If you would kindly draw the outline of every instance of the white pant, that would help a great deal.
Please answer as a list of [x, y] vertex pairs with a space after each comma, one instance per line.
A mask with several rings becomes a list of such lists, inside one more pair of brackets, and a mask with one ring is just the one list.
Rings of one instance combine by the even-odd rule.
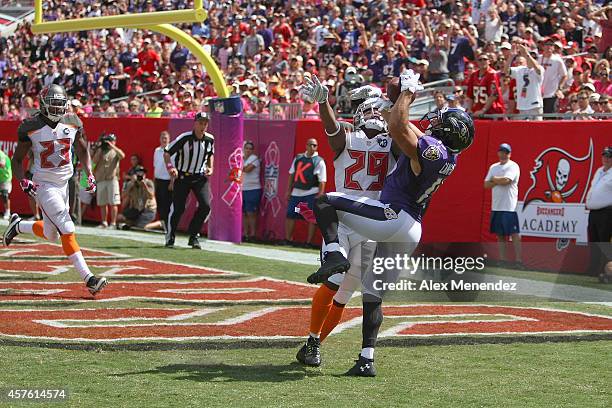
[[[339, 224], [338, 235], [340, 246], [347, 252], [349, 261], [351, 266], [347, 272], [343, 274], [335, 274], [329, 277], [328, 281], [339, 286], [338, 290], [334, 296], [334, 300], [343, 305], [347, 304], [355, 291], [361, 288], [361, 275], [362, 257], [366, 257], [366, 263], [370, 263], [376, 248], [376, 242], [370, 241], [349, 228], [344, 224]], [[323, 243], [323, 249], [326, 244]]]
[[[350, 229], [365, 239], [369, 239], [377, 242], [376, 249], [385, 254], [405, 254], [412, 255], [420, 240], [421, 234], [421, 224], [403, 210], [396, 212], [387, 205], [379, 201], [368, 198], [349, 195], [342, 193], [328, 193], [327, 197], [331, 205], [335, 207], [340, 225]], [[362, 277], [361, 270], [365, 268], [371, 271], [371, 265], [366, 264], [373, 259], [373, 255], [366, 259], [360, 255], [357, 259], [367, 261], [364, 266], [360, 261], [357, 272], [353, 271], [350, 276], [358, 276], [364, 287], [366, 292], [380, 297], [379, 291], [372, 289], [372, 274]], [[386, 279], [390, 281], [397, 278], [397, 271], [390, 271]], [[338, 236], [341, 246], [343, 245], [339, 227]], [[351, 255], [347, 252], [352, 266]]]
[[38, 184], [36, 200], [42, 211], [44, 226], [44, 234], [47, 240], [53, 242], [57, 241], [60, 234], [69, 234], [75, 232], [75, 227], [69, 213], [69, 205], [68, 184], [59, 185], [46, 182]]

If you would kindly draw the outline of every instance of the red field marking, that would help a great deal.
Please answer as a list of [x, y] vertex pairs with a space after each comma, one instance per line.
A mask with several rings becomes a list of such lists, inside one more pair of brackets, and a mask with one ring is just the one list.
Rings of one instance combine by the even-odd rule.
[[[157, 260], [142, 259], [118, 260], [94, 260], [87, 262], [90, 267], [102, 268], [105, 270], [99, 274], [103, 276], [142, 277], [196, 277], [211, 276], [215, 277], [226, 276], [237, 276], [242, 274], [235, 272], [224, 271], [212, 268], [201, 267]], [[41, 274], [46, 275], [57, 275], [71, 270], [71, 263], [67, 260], [54, 260], [42, 259], [40, 260], [0, 260], [0, 270], [15, 273]]]
[[[213, 323], [188, 323], [191, 318], [215, 312], [224, 308], [208, 309], [191, 308], [175, 309], [136, 309], [132, 308], [116, 309], [29, 310], [0, 310], [0, 336], [43, 339], [98, 341], [141, 340], [183, 340], [231, 338], [240, 339], [266, 339], [303, 337], [308, 331], [309, 307], [276, 306], [267, 307], [232, 318]], [[518, 334], [553, 333], [564, 334], [594, 332], [612, 332], [612, 318], [575, 312], [534, 308], [484, 306], [423, 305], [384, 307], [384, 314], [393, 321], [396, 317], [406, 320], [412, 317], [444, 317], [453, 318], [477, 315], [483, 317], [508, 317], [506, 322], [493, 321], [415, 322], [409, 327], [405, 321], [397, 324], [391, 329], [385, 331], [384, 336], [426, 336], [441, 335]], [[343, 324], [337, 328], [341, 331], [360, 321], [361, 308], [347, 308]]]
[[[13, 244], [9, 247], [0, 247], [0, 258], [37, 258], [41, 257], [48, 258], [66, 258], [61, 246], [56, 244], [35, 242], [36, 243], [25, 243]], [[109, 258], [128, 257], [125, 255], [105, 251], [93, 250], [81, 248], [83, 255], [87, 258]]]
[[[314, 286], [266, 278], [255, 278], [247, 280], [207, 281], [197, 282], [180, 282], [172, 281], [136, 282], [116, 281], [112, 282], [101, 292], [96, 296], [94, 301], [115, 301], [131, 299], [184, 301], [208, 303], [223, 302], [255, 302], [305, 301], [311, 299], [316, 289]], [[0, 282], [0, 302], [29, 301], [75, 301], [94, 300], [87, 292], [83, 283], [78, 282]]]

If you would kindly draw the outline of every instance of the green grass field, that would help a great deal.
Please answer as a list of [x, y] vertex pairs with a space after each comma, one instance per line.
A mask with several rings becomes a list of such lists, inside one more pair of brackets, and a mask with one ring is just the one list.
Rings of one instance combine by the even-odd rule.
[[[429, 340], [421, 338], [382, 339], [376, 353], [377, 378], [371, 379], [345, 377], [341, 374], [351, 366], [360, 349], [360, 327], [356, 326], [329, 337], [322, 349], [324, 364], [319, 368], [304, 368], [294, 360], [301, 339], [264, 340], [197, 340], [180, 342], [146, 341], [110, 342], [106, 343], [26, 339], [0, 336], [1, 388], [68, 388], [69, 397], [66, 401], [50, 406], [99, 407], [309, 407], [313, 406], [354, 407], [609, 407], [611, 399], [612, 335], [586, 333], [563, 335], [442, 337]], [[79, 242], [84, 247], [126, 254], [132, 257], [171, 261], [300, 282], [313, 270], [311, 266], [252, 257], [186, 249], [165, 250], [160, 245], [80, 234]], [[107, 302], [2, 303], [2, 309], [30, 309], [119, 308], [210, 307], [202, 304], [138, 300]], [[604, 305], [563, 302], [548, 302], [508, 297], [500, 303], [577, 311], [612, 316], [612, 308]], [[234, 305], [224, 302], [222, 311], [195, 319], [204, 323], [235, 316], [256, 309], [259, 305]], [[77, 274], [73, 271], [53, 276], [23, 275], [18, 279], [44, 281], [77, 281]], [[569, 276], [561, 278], [562, 283], [604, 289], [590, 277]], [[499, 274], [506, 273], [541, 281], [552, 281], [549, 274], [497, 270]], [[29, 403], [0, 400], [0, 406], [25, 406]], [[116, 278], [110, 282], [117, 285], [134, 279]], [[393, 319], [386, 319], [382, 331], [391, 326]], [[350, 305], [359, 306], [361, 298], [354, 298]], [[1, 277], [0, 282], [16, 279]], [[183, 278], [186, 282], [198, 278]]]

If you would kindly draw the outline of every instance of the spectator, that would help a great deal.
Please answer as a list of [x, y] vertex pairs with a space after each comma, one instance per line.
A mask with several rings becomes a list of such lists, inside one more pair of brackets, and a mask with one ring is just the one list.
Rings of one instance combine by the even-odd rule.
[[578, 95], [578, 109], [577, 113], [579, 114], [573, 119], [582, 120], [590, 120], [594, 119], [589, 115], [594, 113], [594, 111], [590, 105], [590, 98], [589, 94], [585, 91], [581, 91]]
[[434, 102], [437, 110], [441, 110], [448, 106], [447, 103], [446, 98], [443, 92], [441, 91], [435, 91], [434, 94]]
[[423, 20], [417, 19], [418, 22], [426, 34], [430, 45], [427, 49], [427, 53], [429, 60], [428, 81], [432, 82], [449, 78], [448, 55], [450, 41], [447, 36], [435, 36], [431, 28], [429, 18], [424, 15]]
[[553, 52], [554, 40], [551, 38], [547, 38], [542, 42], [543, 52], [538, 61], [541, 66], [545, 69], [542, 88], [543, 100], [543, 113], [554, 113], [558, 111], [558, 99], [562, 99], [564, 96], [562, 91], [564, 84], [567, 79], [567, 71], [564, 63], [560, 56]]
[[465, 111], [465, 108], [461, 105], [459, 100], [455, 95], [451, 94], [445, 96], [449, 108], [458, 109]]
[[97, 204], [100, 208], [102, 221], [99, 227], [104, 228], [109, 228], [108, 217], [110, 208], [110, 227], [116, 227], [117, 223], [118, 207], [121, 203], [121, 196], [119, 184], [119, 163], [125, 156], [124, 152], [116, 146], [116, 137], [113, 133], [101, 136], [94, 152], [93, 163], [95, 167], [94, 174], [97, 183], [96, 200]]
[[515, 253], [516, 265], [520, 267], [522, 265], [521, 248], [521, 244], [518, 215], [516, 211], [518, 202], [518, 186], [520, 175], [520, 169], [517, 163], [510, 159], [512, 150], [510, 145], [506, 143], [502, 143], [498, 150], [499, 162], [491, 165], [485, 178], [484, 187], [487, 189], [492, 189], [492, 200], [490, 228], [491, 233], [496, 234], [498, 239], [500, 260], [505, 263], [507, 261], [506, 250], [506, 243], [509, 237], [513, 243]]
[[243, 218], [243, 240], [246, 242], [253, 241], [257, 231], [256, 225], [257, 215], [262, 194], [262, 189], [260, 177], [260, 160], [254, 152], [255, 147], [253, 142], [247, 140], [244, 144], [244, 161], [242, 171], [242, 186], [243, 208], [244, 217]]
[[542, 120], [543, 106], [543, 101], [541, 91], [543, 81], [544, 69], [529, 53], [526, 47], [521, 44], [517, 44], [513, 55], [517, 66], [510, 67], [510, 60], [506, 62], [507, 71], [516, 82], [517, 96], [517, 109], [521, 115], [525, 115], [520, 119], [531, 120]]
[[122, 191], [125, 191], [127, 189], [127, 185], [132, 181], [137, 167], [141, 167], [141, 161], [140, 157], [136, 154], [132, 154], [130, 157], [130, 167], [127, 172], [124, 173], [122, 177]]
[[[318, 144], [317, 139], [311, 138], [306, 142], [306, 152], [295, 157], [289, 170], [290, 174], [286, 196], [287, 202], [287, 215], [285, 227], [286, 239], [284, 243], [288, 245], [293, 244], [293, 233], [295, 225], [295, 220], [301, 217], [295, 210], [299, 203], [303, 202], [307, 204], [309, 209], [313, 209], [314, 200], [325, 193], [326, 175], [326, 165], [324, 160], [317, 154]], [[312, 241], [314, 236], [315, 228], [314, 224], [309, 223], [306, 245], [313, 248]]]
[[485, 114], [499, 114], [504, 113], [505, 109], [503, 102], [498, 76], [496, 71], [490, 67], [490, 60], [488, 54], [482, 53], [477, 58], [479, 69], [471, 74], [468, 84], [467, 96], [471, 101], [471, 110], [476, 118], [481, 117]]
[[134, 173], [129, 182], [126, 191], [126, 198], [123, 212], [118, 216], [118, 220], [126, 224], [122, 229], [127, 229], [131, 227], [145, 228], [151, 224], [155, 218], [156, 214], [156, 206], [154, 186], [153, 181], [146, 177], [146, 170], [143, 166], [139, 165], [134, 168]]
[[0, 197], [2, 201], [4, 209], [3, 219], [9, 219], [11, 213], [10, 194], [12, 190], [12, 173], [11, 160], [8, 156], [4, 151], [0, 149]]
[[[164, 156], [164, 151], [170, 140], [170, 135], [166, 130], [160, 133], [160, 145], [155, 149], [153, 158], [154, 170], [154, 184], [155, 196], [160, 225], [165, 232], [167, 226], [169, 210], [172, 200], [172, 180], [165, 163]], [[148, 228], [156, 228], [157, 224], [152, 226]]]
[[612, 171], [609, 170], [612, 166], [612, 146], [606, 146], [602, 153], [602, 166], [596, 171], [591, 185], [586, 198], [586, 207], [589, 211], [588, 228], [589, 242], [593, 243], [591, 249], [591, 270], [593, 274], [599, 274], [600, 279], [604, 278], [602, 258], [599, 252], [607, 249], [608, 251], [612, 236]]

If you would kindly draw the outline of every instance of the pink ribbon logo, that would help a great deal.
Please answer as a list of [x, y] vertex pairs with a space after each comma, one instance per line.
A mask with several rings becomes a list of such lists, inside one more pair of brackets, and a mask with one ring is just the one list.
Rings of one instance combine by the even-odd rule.
[[275, 218], [281, 209], [281, 204], [278, 195], [279, 163], [280, 149], [274, 140], [269, 145], [264, 154], [264, 197], [265, 203], [261, 209], [262, 216], [266, 211], [271, 210]]
[[241, 193], [241, 182], [243, 159], [242, 148], [238, 146], [228, 158], [228, 163], [230, 169], [227, 180], [230, 184], [222, 196], [222, 200], [229, 206], [231, 207], [236, 199]]

